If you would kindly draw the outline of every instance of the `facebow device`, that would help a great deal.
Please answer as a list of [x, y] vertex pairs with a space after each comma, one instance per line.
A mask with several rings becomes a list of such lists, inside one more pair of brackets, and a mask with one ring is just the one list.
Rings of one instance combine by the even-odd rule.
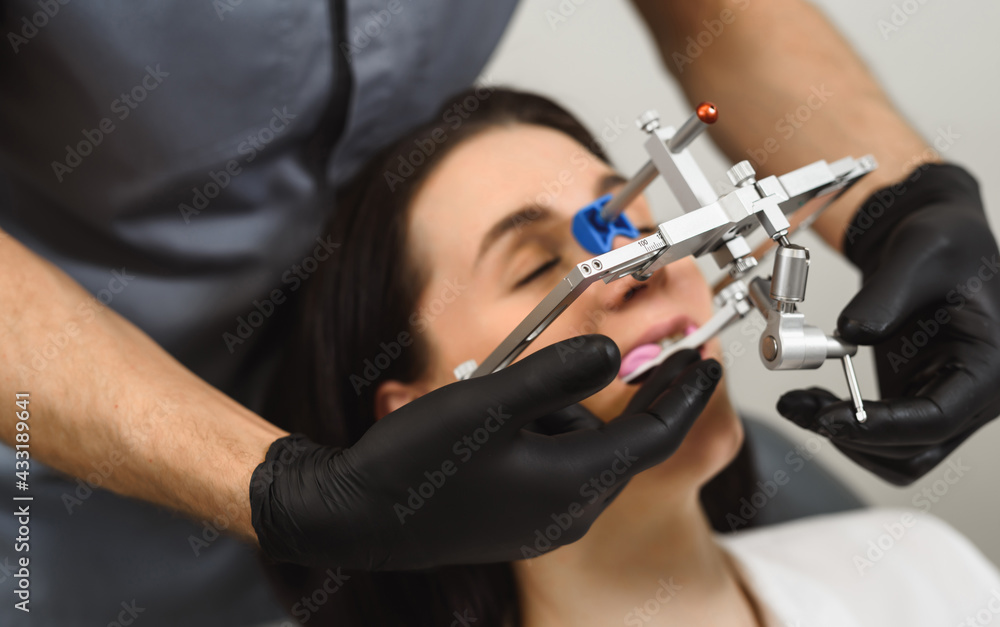
[[[789, 243], [787, 216], [814, 198], [840, 192], [877, 167], [874, 157], [846, 158], [830, 163], [821, 160], [780, 176], [769, 176], [758, 180], [753, 166], [747, 161], [738, 162], [726, 173], [733, 189], [720, 197], [686, 147], [719, 118], [716, 106], [703, 102], [679, 128], [660, 127], [657, 113], [647, 110], [636, 122], [648, 135], [645, 146], [650, 159], [615, 196], [606, 196], [580, 210], [572, 223], [575, 238], [593, 257], [576, 265], [481, 364], [469, 360], [455, 369], [456, 378], [463, 379], [495, 372], [507, 366], [590, 285], [600, 279], [606, 283], [631, 275], [641, 281], [649, 278], [657, 269], [689, 255], [696, 257], [711, 254], [721, 269], [727, 267], [733, 281], [716, 296], [717, 314], [698, 330], [661, 350], [660, 354], [625, 377], [628, 382], [636, 379], [678, 350], [697, 347], [755, 308], [767, 319], [758, 347], [763, 364], [770, 370], [814, 369], [830, 358], [841, 359], [859, 423], [866, 418], [851, 358], [858, 348], [807, 323], [797, 304], [804, 302], [810, 254], [807, 248]], [[638, 237], [638, 232], [622, 212], [658, 175], [664, 179], [685, 213], [658, 225], [656, 233], [612, 250], [614, 236]], [[758, 264], [745, 237], [760, 226], [777, 244], [771, 278], [756, 277], [747, 283], [741, 277]]]

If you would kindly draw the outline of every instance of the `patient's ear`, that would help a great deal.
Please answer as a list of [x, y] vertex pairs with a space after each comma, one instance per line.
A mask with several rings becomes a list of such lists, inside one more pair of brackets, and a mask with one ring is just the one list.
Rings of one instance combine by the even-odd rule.
[[376, 421], [380, 419], [423, 395], [428, 391], [425, 384], [418, 382], [405, 383], [395, 380], [389, 380], [380, 384], [375, 395], [374, 408]]

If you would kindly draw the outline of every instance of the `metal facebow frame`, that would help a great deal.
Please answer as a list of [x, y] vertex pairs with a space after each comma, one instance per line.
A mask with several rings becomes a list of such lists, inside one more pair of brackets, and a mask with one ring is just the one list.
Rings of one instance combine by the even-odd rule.
[[[630, 275], [643, 281], [659, 268], [690, 255], [697, 258], [711, 253], [720, 268], [727, 268], [734, 281], [716, 296], [717, 313], [709, 322], [625, 378], [632, 381], [680, 349], [695, 348], [756, 307], [768, 320], [759, 342], [761, 360], [768, 369], [777, 370], [817, 368], [828, 358], [841, 358], [859, 422], [866, 419], [851, 359], [858, 348], [805, 323], [796, 305], [804, 300], [809, 260], [809, 249], [788, 242], [789, 215], [814, 198], [841, 192], [878, 166], [871, 155], [856, 159], [849, 157], [830, 163], [821, 160], [788, 173], [759, 179], [749, 161], [738, 162], [726, 173], [734, 189], [719, 196], [686, 147], [718, 118], [715, 106], [704, 102], [680, 128], [660, 127], [656, 113], [646, 111], [636, 122], [649, 135], [644, 145], [650, 159], [601, 210], [600, 219], [613, 224], [623, 211], [658, 175], [664, 179], [685, 213], [658, 225], [655, 233], [613, 250], [605, 251], [576, 265], [481, 364], [469, 360], [454, 370], [459, 380], [500, 371], [517, 358], [533, 340], [595, 281], [608, 283]], [[758, 264], [745, 237], [760, 226], [777, 245], [772, 278], [754, 278], [749, 286], [740, 278]]]

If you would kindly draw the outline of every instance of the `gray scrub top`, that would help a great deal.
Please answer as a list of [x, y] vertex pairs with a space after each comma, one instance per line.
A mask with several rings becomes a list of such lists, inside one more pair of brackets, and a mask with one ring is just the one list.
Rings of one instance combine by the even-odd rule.
[[[485, 63], [513, 12], [514, 2], [352, 0], [345, 6], [316, 1], [232, 0], [192, 3], [122, 1], [0, 0], [0, 228], [63, 270], [99, 299], [132, 321], [192, 371], [251, 408], [258, 408], [264, 362], [259, 340], [276, 314], [265, 302], [277, 290], [287, 297], [307, 282], [310, 256], [322, 257], [320, 228], [333, 208], [320, 192], [345, 181], [371, 153], [432, 113], [448, 95], [470, 85]], [[0, 625], [96, 625], [132, 618], [144, 625], [247, 625], [279, 616], [251, 550], [224, 536], [216, 539], [212, 522], [192, 523], [165, 511], [69, 479], [34, 463], [32, 468], [31, 623], [13, 605], [16, 529], [11, 516], [0, 517]], [[56, 346], [41, 345], [21, 364], [40, 370], [59, 354]], [[14, 469], [13, 451], [1, 447], [0, 469]], [[0, 499], [9, 504], [14, 481], [2, 481]], [[83, 303], [76, 324], [88, 324], [90, 304]], [[95, 459], [95, 485], [108, 466]]]

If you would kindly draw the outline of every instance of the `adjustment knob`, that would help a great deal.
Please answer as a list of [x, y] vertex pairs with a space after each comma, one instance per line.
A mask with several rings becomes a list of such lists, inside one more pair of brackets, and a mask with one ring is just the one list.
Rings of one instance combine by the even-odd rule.
[[738, 278], [758, 265], [757, 259], [751, 255], [748, 255], [743, 257], [738, 258], [733, 261], [733, 265], [730, 269], [730, 275], [734, 278]]
[[646, 133], [651, 133], [660, 127], [659, 116], [655, 110], [647, 110], [636, 119], [637, 126]]
[[731, 167], [727, 172], [727, 176], [734, 186], [740, 187], [755, 182], [755, 171], [751, 163], [747, 160], [743, 160]]

